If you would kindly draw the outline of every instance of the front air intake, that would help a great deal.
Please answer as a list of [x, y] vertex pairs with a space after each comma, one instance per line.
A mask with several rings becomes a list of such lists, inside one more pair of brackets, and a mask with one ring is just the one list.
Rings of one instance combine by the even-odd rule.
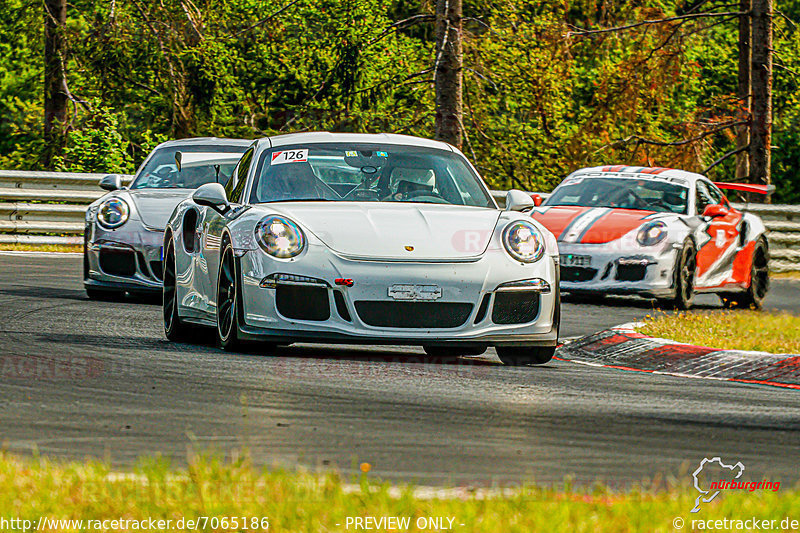
[[454, 328], [463, 325], [469, 317], [474, 306], [470, 303], [435, 302], [357, 301], [355, 305], [356, 311], [361, 320], [367, 325], [379, 327], [410, 328]]
[[315, 321], [324, 321], [330, 319], [330, 307], [327, 287], [321, 287], [281, 284], [279, 283], [275, 290], [276, 309], [282, 316], [292, 319]]

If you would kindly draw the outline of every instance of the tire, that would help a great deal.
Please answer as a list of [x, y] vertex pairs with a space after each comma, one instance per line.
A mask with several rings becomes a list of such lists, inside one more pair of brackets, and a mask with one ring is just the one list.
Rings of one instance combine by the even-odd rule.
[[665, 302], [669, 306], [682, 310], [686, 310], [691, 308], [694, 295], [694, 287], [696, 272], [696, 252], [695, 247], [692, 241], [687, 240], [684, 245], [676, 260], [673, 276], [673, 284], [675, 288], [675, 294], [673, 299]]
[[424, 351], [428, 356], [435, 357], [446, 357], [444, 358], [463, 356], [475, 356], [483, 354], [487, 350], [487, 346], [479, 347], [472, 346], [458, 347], [428, 346], [423, 346]]
[[770, 284], [768, 263], [769, 257], [768, 244], [763, 236], [758, 239], [755, 246], [751, 263], [750, 279], [750, 283], [747, 289], [743, 292], [726, 294], [722, 298], [724, 305], [729, 308], [736, 309], [761, 309]]
[[218, 346], [227, 351], [236, 351], [242, 349], [242, 343], [239, 337], [239, 329], [238, 325], [239, 309], [237, 294], [238, 280], [232, 246], [226, 242], [223, 246], [220, 263], [217, 287], [217, 325], [216, 330]]
[[86, 294], [90, 300], [101, 301], [121, 301], [124, 297], [124, 291], [109, 289], [104, 289], [93, 287], [85, 286]]
[[183, 342], [191, 339], [195, 329], [183, 322], [178, 312], [176, 282], [176, 260], [173, 246], [170, 242], [167, 246], [164, 260], [164, 264], [162, 298], [162, 312], [165, 335], [168, 340], [175, 342]]
[[550, 347], [515, 347], [497, 346], [496, 349], [499, 359], [506, 365], [510, 366], [539, 365], [547, 363], [552, 359], [556, 350], [556, 346]]

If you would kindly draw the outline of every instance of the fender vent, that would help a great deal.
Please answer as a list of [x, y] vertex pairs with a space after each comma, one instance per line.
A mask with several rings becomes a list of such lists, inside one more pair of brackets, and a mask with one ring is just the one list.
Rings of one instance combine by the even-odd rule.
[[341, 291], [337, 290], [333, 291], [334, 296], [334, 300], [336, 307], [337, 312], [342, 319], [346, 321], [351, 322], [352, 320], [344, 299], [344, 297]]
[[153, 274], [157, 280], [162, 281], [163, 279], [163, 262], [159, 260], [150, 261], [150, 268]]
[[483, 298], [475, 318], [474, 323], [477, 324], [484, 320], [488, 310], [490, 299], [490, 295], [488, 292]]

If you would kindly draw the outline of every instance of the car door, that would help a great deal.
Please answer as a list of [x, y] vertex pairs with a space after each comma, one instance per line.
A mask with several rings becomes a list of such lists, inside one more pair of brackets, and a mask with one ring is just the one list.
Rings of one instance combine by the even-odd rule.
[[[201, 235], [202, 265], [198, 265], [202, 279], [202, 292], [209, 310], [216, 310], [216, 296], [217, 282], [221, 252], [222, 235], [228, 219], [226, 215], [221, 214], [217, 211], [209, 207], [205, 207], [203, 212], [200, 227]], [[246, 151], [233, 171], [231, 177], [226, 185], [226, 194], [233, 210], [243, 203], [243, 193], [248, 173], [253, 159], [254, 147]]]
[[[696, 205], [697, 215], [702, 218], [701, 233], [698, 237], [697, 266], [697, 276], [696, 287], [701, 288], [709, 288], [721, 286], [730, 276], [739, 241], [739, 228], [742, 218], [742, 214], [731, 207], [727, 199], [712, 183], [704, 180], [698, 180], [696, 184]], [[703, 213], [708, 205], [720, 205], [727, 211], [723, 216], [711, 217], [703, 217]]]

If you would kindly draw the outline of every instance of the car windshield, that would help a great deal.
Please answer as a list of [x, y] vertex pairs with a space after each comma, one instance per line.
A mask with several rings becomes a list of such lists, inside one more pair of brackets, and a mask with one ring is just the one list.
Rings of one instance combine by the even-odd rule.
[[459, 154], [438, 149], [400, 145], [327, 143], [281, 147], [266, 151], [260, 159], [250, 197], [251, 203], [292, 201], [408, 202], [445, 204], [495, 208], [494, 203], [475, 172]]
[[[208, 153], [242, 154], [248, 146], [237, 146], [213, 144], [194, 144], [183, 146], [171, 146], [159, 148], [154, 152], [140, 171], [131, 185], [130, 189], [165, 188], [181, 188], [194, 189], [206, 183], [214, 182], [217, 177], [215, 165], [211, 162], [194, 165], [183, 165], [181, 171], [177, 170], [175, 159], [176, 152], [199, 154]], [[224, 184], [230, 176], [236, 164], [235, 160], [226, 160], [220, 167], [218, 181]]]
[[568, 178], [558, 186], [544, 204], [548, 206], [570, 206], [605, 207], [685, 214], [687, 209], [688, 187], [655, 179], [619, 178], [611, 178], [575, 176]]

